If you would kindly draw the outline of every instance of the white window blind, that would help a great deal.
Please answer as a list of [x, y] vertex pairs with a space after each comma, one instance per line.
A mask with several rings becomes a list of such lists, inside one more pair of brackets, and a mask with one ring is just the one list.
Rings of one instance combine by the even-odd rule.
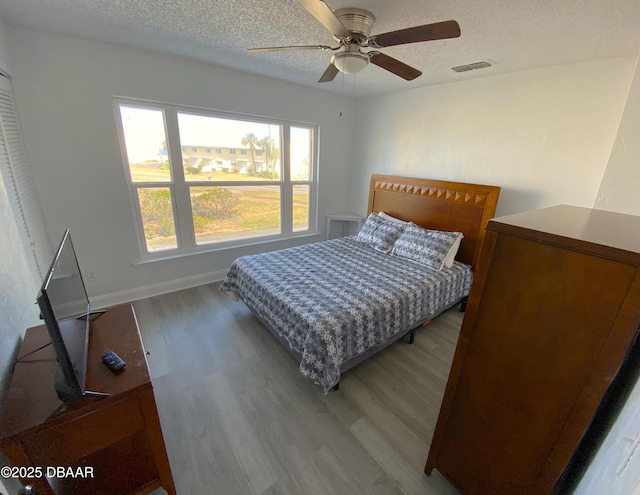
[[46, 231], [40, 206], [28, 164], [13, 98], [10, 80], [0, 73], [0, 169], [7, 189], [7, 193], [26, 253], [31, 257], [40, 277], [45, 273], [52, 258], [52, 249]]

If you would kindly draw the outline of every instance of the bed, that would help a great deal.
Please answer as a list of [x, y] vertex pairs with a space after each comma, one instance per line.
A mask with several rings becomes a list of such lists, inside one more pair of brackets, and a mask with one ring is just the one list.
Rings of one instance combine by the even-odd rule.
[[[300, 374], [323, 387], [325, 393], [332, 388], [337, 389], [342, 373], [410, 333], [412, 342], [415, 329], [466, 298], [469, 292], [485, 226], [495, 213], [500, 187], [375, 174], [371, 176], [367, 221], [358, 235], [346, 237], [238, 258], [231, 266], [220, 288], [243, 302], [274, 335], [298, 359]], [[463, 234], [455, 259], [439, 269], [402, 252], [400, 236], [405, 240], [411, 228], [418, 232], [424, 228], [446, 235], [455, 232]], [[383, 226], [394, 233], [386, 239], [391, 245], [380, 247], [370, 242], [365, 233], [372, 223], [380, 222], [380, 211], [406, 223], [384, 221]]]

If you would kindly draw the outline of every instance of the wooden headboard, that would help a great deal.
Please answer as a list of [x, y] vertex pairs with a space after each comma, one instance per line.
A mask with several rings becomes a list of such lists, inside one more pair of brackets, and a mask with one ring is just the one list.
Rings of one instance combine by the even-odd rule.
[[456, 259], [475, 268], [486, 226], [488, 222], [494, 215], [501, 187], [484, 185], [385, 175], [373, 174], [371, 178], [369, 197], [368, 213], [382, 211], [406, 221], [411, 221], [422, 227], [434, 230], [463, 232], [464, 237], [457, 255]]

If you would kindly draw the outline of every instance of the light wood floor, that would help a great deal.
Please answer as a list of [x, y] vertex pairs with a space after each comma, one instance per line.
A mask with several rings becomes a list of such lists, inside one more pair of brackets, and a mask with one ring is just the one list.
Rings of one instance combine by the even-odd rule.
[[320, 387], [300, 376], [293, 358], [244, 306], [218, 291], [219, 283], [134, 302], [144, 344], [150, 355], [148, 359], [168, 453], [178, 494], [235, 494], [390, 495], [457, 495], [457, 491], [436, 471], [428, 478], [423, 470], [463, 317], [456, 307], [419, 330], [412, 346], [403, 339], [343, 375], [339, 391], [324, 395]]

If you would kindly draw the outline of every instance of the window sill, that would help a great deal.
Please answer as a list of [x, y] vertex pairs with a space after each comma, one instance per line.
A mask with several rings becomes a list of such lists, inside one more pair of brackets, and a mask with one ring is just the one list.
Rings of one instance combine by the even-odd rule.
[[271, 238], [269, 239], [238, 244], [221, 246], [220, 247], [208, 246], [200, 249], [196, 249], [188, 251], [185, 250], [177, 252], [163, 252], [156, 255], [152, 254], [133, 263], [134, 266], [164, 261], [180, 259], [189, 257], [229, 251], [245, 248], [259, 246], [263, 245], [267, 246], [279, 243], [300, 239], [317, 237], [319, 241], [323, 239], [323, 233], [317, 232], [315, 233], [308, 233], [286, 237]]

